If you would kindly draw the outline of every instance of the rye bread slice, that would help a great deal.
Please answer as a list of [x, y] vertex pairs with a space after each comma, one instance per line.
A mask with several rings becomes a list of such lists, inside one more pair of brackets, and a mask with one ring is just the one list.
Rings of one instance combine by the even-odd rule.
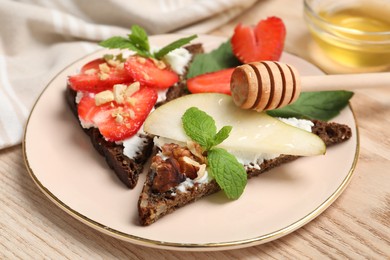
[[[106, 141], [97, 128], [84, 128], [80, 125], [84, 132], [89, 136], [94, 148], [104, 157], [108, 165], [114, 172], [119, 179], [129, 188], [134, 188], [138, 182], [139, 174], [142, 172], [144, 163], [146, 162], [152, 153], [153, 149], [153, 140], [150, 136], [143, 134], [138, 134], [139, 137], [143, 139], [143, 143], [139, 147], [135, 157], [130, 158], [123, 154], [124, 146], [118, 143]], [[78, 118], [76, 99], [77, 92], [67, 86], [66, 91], [66, 98], [68, 104], [76, 118]]]
[[[89, 129], [82, 128], [87, 135], [89, 136], [94, 147], [105, 159], [109, 167], [113, 170], [116, 175], [127, 187], [131, 189], [135, 187], [138, 181], [139, 175], [142, 173], [144, 165], [151, 155], [153, 150], [153, 138], [145, 134], [137, 134], [143, 141], [137, 149], [136, 155], [132, 158], [130, 158], [123, 154], [124, 148], [122, 144], [106, 141], [97, 128], [87, 128]], [[183, 75], [179, 83], [169, 88], [166, 94], [166, 99], [156, 104], [156, 107], [175, 98], [179, 97], [186, 94], [185, 84]], [[67, 103], [75, 116], [78, 118], [76, 98], [77, 93], [67, 85], [65, 93]], [[204, 52], [202, 44], [193, 44], [185, 47], [192, 55], [193, 58], [196, 55]]]
[[[198, 200], [206, 196], [220, 191], [220, 188], [214, 179], [208, 183], [202, 184], [195, 183], [192, 188], [187, 188], [186, 192], [182, 192], [175, 188], [165, 192], [159, 193], [153, 190], [153, 182], [155, 175], [155, 171], [151, 168], [149, 171], [141, 193], [139, 198], [138, 205], [139, 221], [142, 226], [146, 226], [152, 224], [162, 217], [188, 204]], [[313, 120], [314, 125], [312, 128], [312, 132], [319, 136], [325, 143], [327, 147], [343, 142], [349, 139], [352, 134], [349, 126], [332, 122], [330, 123], [317, 120]], [[297, 156], [287, 155], [281, 155], [278, 157], [270, 160], [266, 160], [260, 165], [260, 169], [250, 168], [247, 169], [248, 178], [254, 177], [258, 175], [282, 164], [290, 162], [300, 157]]]

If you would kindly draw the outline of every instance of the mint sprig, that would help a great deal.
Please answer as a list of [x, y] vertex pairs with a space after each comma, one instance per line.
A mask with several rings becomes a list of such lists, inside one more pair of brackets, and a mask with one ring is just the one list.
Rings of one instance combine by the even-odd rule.
[[232, 126], [223, 126], [217, 133], [217, 128], [214, 120], [211, 116], [195, 107], [191, 107], [182, 115], [182, 122], [184, 130], [189, 137], [200, 145], [207, 154], [208, 168], [211, 175], [216, 181], [229, 199], [236, 199], [240, 197], [246, 185], [247, 179], [247, 175], [244, 166], [238, 162], [236, 158], [224, 149], [214, 147], [216, 146], [224, 141], [229, 135], [232, 129]]
[[172, 42], [156, 52], [151, 52], [147, 33], [143, 28], [137, 25], [133, 25], [131, 28], [131, 34], [129, 34], [127, 38], [119, 36], [115, 36], [108, 39], [100, 42], [99, 45], [106, 48], [111, 49], [128, 49], [134, 51], [139, 55], [146, 58], [150, 58], [161, 59], [167, 54], [173, 50], [179, 48], [188, 43], [197, 37], [197, 35], [193, 35], [188, 37], [182, 38], [173, 42]]

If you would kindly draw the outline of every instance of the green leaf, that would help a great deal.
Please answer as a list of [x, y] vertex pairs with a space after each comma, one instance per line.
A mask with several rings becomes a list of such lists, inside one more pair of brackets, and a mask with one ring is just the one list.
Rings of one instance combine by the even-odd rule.
[[196, 55], [194, 59], [189, 68], [187, 75], [187, 79], [194, 77], [198, 75], [210, 72], [221, 70], [227, 68], [235, 67], [241, 64], [232, 51], [230, 40], [228, 40], [220, 45], [219, 47], [211, 52], [203, 54]]
[[229, 199], [238, 199], [242, 194], [247, 183], [247, 175], [244, 166], [238, 162], [236, 158], [225, 150], [221, 148], [212, 148], [208, 153], [208, 163], [209, 171]]
[[214, 143], [213, 139], [217, 131], [215, 123], [211, 116], [195, 107], [191, 107], [183, 114], [182, 119], [183, 127], [187, 135], [193, 140], [198, 143], [206, 150], [210, 149]]
[[285, 107], [274, 110], [267, 111], [268, 114], [274, 117], [294, 117], [301, 118], [316, 119], [320, 120], [327, 121], [336, 116], [337, 116], [342, 109], [347, 106], [349, 101], [353, 97], [353, 92], [347, 91], [323, 91], [319, 92], [302, 92], [300, 96], [297, 101]]
[[148, 36], [145, 30], [139, 26], [137, 25], [133, 25], [131, 28], [131, 34], [128, 35], [130, 41], [140, 50], [146, 53], [148, 53], [150, 50], [149, 42], [148, 40]]
[[158, 52], [154, 53], [154, 57], [157, 59], [161, 59], [162, 58], [171, 51], [175, 49], [179, 48], [188, 43], [197, 37], [197, 35], [192, 35], [192, 36], [181, 38], [173, 42], [172, 42], [161, 49]]
[[152, 56], [148, 52], [141, 49], [135, 45], [134, 45], [132, 41], [123, 37], [117, 36], [115, 36], [110, 38], [99, 43], [100, 46], [110, 49], [128, 49], [134, 51], [141, 56], [145, 57], [149, 57]]
[[113, 49], [129, 49], [134, 51], [138, 49], [132, 44], [132, 43], [130, 40], [119, 36], [115, 36], [106, 40], [99, 42], [99, 45], [106, 48]]
[[214, 146], [216, 146], [224, 141], [229, 135], [232, 129], [232, 126], [223, 126], [214, 137], [213, 147]]

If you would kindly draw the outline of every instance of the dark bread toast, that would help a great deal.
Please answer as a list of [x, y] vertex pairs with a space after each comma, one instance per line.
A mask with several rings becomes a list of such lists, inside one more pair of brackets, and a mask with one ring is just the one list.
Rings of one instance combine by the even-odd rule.
[[[139, 147], [135, 157], [130, 158], [123, 154], [124, 148], [122, 144], [106, 141], [97, 128], [89, 128], [87, 129], [83, 128], [84, 132], [89, 136], [94, 147], [105, 159], [110, 168], [114, 171], [118, 178], [128, 187], [132, 189], [136, 186], [139, 176], [143, 170], [143, 166], [151, 155], [153, 148], [153, 139], [149, 136], [145, 134], [138, 134], [143, 139], [143, 143]], [[179, 83], [169, 88], [166, 94], [166, 99], [156, 104], [156, 107], [175, 98], [179, 97], [186, 94], [182, 79]], [[76, 98], [77, 92], [73, 90], [68, 86], [67, 87], [65, 93], [67, 102], [74, 115], [78, 118]], [[202, 44], [193, 44], [185, 47], [193, 56], [204, 52]]]
[[[141, 225], [146, 226], [152, 224], [160, 218], [188, 204], [198, 200], [206, 196], [220, 191], [220, 188], [215, 180], [203, 184], [195, 183], [193, 187], [187, 188], [186, 192], [182, 192], [174, 188], [168, 191], [160, 193], [153, 190], [153, 181], [156, 174], [152, 166], [149, 171], [139, 199], [138, 205], [139, 219]], [[330, 123], [317, 120], [313, 120], [314, 125], [312, 128], [312, 132], [319, 136], [323, 140], [327, 147], [346, 141], [352, 136], [351, 129], [346, 125], [335, 123]], [[248, 178], [254, 177], [273, 168], [285, 163], [290, 162], [300, 157], [297, 156], [286, 155], [281, 155], [273, 159], [267, 160], [260, 164], [260, 169], [251, 168], [247, 168]]]
[[[144, 163], [146, 162], [152, 153], [153, 147], [153, 139], [145, 134], [139, 134], [143, 141], [142, 145], [138, 149], [139, 152], [136, 153], [136, 157], [130, 158], [123, 154], [124, 145], [113, 142], [106, 141], [97, 128], [82, 128], [89, 137], [94, 147], [105, 159], [108, 165], [115, 173], [120, 180], [129, 188], [134, 188], [138, 182], [139, 174], [142, 172]], [[68, 87], [67, 86], [66, 93], [67, 101], [75, 116], [78, 118], [77, 109], [77, 105], [75, 101], [77, 92]]]

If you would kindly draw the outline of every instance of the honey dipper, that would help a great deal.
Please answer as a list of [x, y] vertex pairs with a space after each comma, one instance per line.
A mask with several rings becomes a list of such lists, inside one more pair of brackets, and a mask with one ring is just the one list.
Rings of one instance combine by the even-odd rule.
[[377, 87], [390, 87], [390, 73], [347, 74], [333, 75], [309, 76], [301, 77], [296, 69], [292, 66], [280, 62], [268, 61], [261, 61], [242, 65], [237, 67], [233, 72], [230, 86], [233, 99], [235, 104], [244, 109], [252, 109], [258, 111], [268, 110], [282, 107], [292, 103], [299, 97], [301, 91], [349, 90], [358, 88]]

